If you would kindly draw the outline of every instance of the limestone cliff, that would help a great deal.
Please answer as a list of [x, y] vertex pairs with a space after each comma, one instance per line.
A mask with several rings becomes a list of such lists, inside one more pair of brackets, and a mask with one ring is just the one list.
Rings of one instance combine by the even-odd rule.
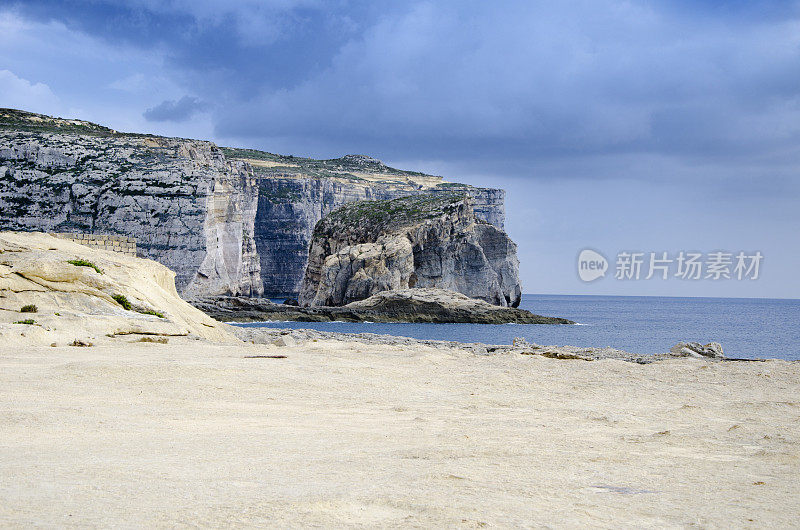
[[383, 200], [424, 193], [447, 193], [457, 189], [472, 196], [475, 216], [502, 229], [504, 221], [504, 190], [469, 186], [445, 182], [439, 177], [392, 168], [373, 158], [362, 155], [348, 155], [339, 159], [321, 160], [279, 155], [251, 150], [223, 148], [227, 158], [248, 162], [259, 177], [259, 199], [254, 230], [265, 294], [272, 296], [295, 296], [299, 291], [308, 260], [308, 253], [314, 227], [321, 218], [342, 205], [363, 200]]
[[371, 157], [356, 154], [329, 160], [318, 160], [240, 149], [220, 148], [209, 142], [123, 133], [85, 121], [60, 119], [9, 109], [0, 109], [0, 230], [75, 232], [136, 237], [140, 255], [161, 262], [176, 271], [176, 284], [180, 293], [195, 297], [220, 295], [249, 296], [297, 296], [308, 259], [308, 250], [315, 224], [331, 210], [354, 201], [388, 199], [423, 193], [446, 194], [456, 188], [473, 197], [474, 216], [502, 229], [504, 217], [504, 191], [443, 182], [441, 177], [391, 168]]
[[466, 194], [453, 192], [411, 196], [385, 201], [365, 201], [344, 206], [334, 211], [316, 225], [310, 249], [309, 260], [300, 293], [300, 303], [304, 306], [339, 306], [367, 298], [381, 291], [430, 287], [454, 291], [500, 306], [518, 306], [521, 294], [515, 245], [502, 230], [475, 217], [472, 197]]
[[136, 238], [140, 255], [160, 262], [175, 271], [177, 288], [184, 292], [256, 294], [263, 292], [253, 234], [257, 197], [257, 183], [247, 163], [227, 160], [219, 149], [209, 142], [123, 134], [70, 120], [63, 130], [45, 117], [18, 112], [12, 115], [24, 124], [0, 130], [0, 229], [10, 230], [102, 233], [126, 235]]

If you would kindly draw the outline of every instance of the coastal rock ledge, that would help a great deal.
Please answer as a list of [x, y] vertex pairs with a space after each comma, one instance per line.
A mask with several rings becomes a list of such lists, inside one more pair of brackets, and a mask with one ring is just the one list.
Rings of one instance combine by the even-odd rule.
[[572, 321], [562, 318], [537, 315], [522, 309], [497, 306], [459, 293], [433, 288], [413, 288], [380, 292], [364, 300], [353, 302], [344, 307], [355, 312], [380, 314], [393, 321], [408, 322], [503, 323], [540, 324], [575, 324]]
[[380, 292], [364, 300], [358, 301], [339, 307], [302, 307], [273, 303], [268, 300], [240, 297], [220, 297], [192, 300], [192, 304], [217, 320], [245, 322], [273, 320], [285, 320], [309, 322], [343, 321], [358, 322], [463, 323], [492, 324], [514, 323], [523, 324], [575, 324], [571, 321], [563, 318], [537, 315], [522, 309], [497, 306], [459, 293], [433, 288], [415, 288]]
[[475, 217], [471, 196], [455, 193], [411, 196], [382, 201], [362, 201], [341, 207], [322, 219], [315, 227], [309, 253], [309, 260], [301, 288], [299, 302], [302, 307], [340, 306], [366, 299], [380, 292], [413, 288], [435, 288], [453, 291], [502, 307], [518, 307], [521, 297], [521, 287], [518, 275], [519, 262], [516, 255], [516, 245], [504, 231]]

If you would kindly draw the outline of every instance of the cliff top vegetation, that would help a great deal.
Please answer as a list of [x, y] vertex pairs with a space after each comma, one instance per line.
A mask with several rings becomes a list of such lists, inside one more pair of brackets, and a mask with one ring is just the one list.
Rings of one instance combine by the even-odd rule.
[[[471, 188], [468, 185], [444, 182], [442, 177], [415, 171], [409, 171], [391, 167], [376, 159], [365, 155], [348, 155], [332, 159], [317, 159], [288, 155], [283, 155], [260, 150], [229, 147], [220, 147], [226, 158], [244, 161], [250, 163], [256, 173], [265, 176], [279, 176], [325, 178], [336, 178], [368, 184], [375, 181], [404, 188], [421, 189], [438, 187], [445, 188]], [[137, 133], [120, 132], [105, 126], [83, 120], [54, 117], [16, 109], [0, 108], [0, 131], [15, 131], [31, 133], [70, 134], [100, 137], [115, 137], [162, 138], [156, 135]]]
[[348, 232], [358, 235], [358, 239], [364, 241], [374, 241], [383, 233], [391, 232], [429, 220], [455, 213], [460, 208], [466, 207], [469, 199], [466, 194], [454, 191], [448, 192], [407, 196], [389, 200], [353, 202], [334, 210], [316, 224], [314, 231], [315, 236]]
[[427, 187], [446, 187], [469, 188], [468, 184], [444, 183], [442, 177], [419, 172], [399, 169], [388, 166], [381, 161], [366, 155], [348, 155], [332, 159], [317, 159], [287, 155], [282, 155], [258, 150], [223, 147], [222, 150], [227, 158], [245, 161], [251, 164], [257, 173], [264, 175], [293, 175], [323, 178], [337, 178], [368, 183], [375, 180], [420, 188]]
[[83, 120], [54, 117], [16, 109], [0, 108], [0, 129], [35, 132], [78, 134], [97, 136], [106, 136], [125, 135], [107, 127]]

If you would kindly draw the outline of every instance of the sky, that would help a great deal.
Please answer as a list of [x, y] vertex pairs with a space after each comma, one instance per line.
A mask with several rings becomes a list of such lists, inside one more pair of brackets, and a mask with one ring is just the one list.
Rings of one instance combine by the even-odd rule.
[[[89, 120], [120, 130], [213, 140], [219, 144], [327, 159], [351, 153], [370, 154], [392, 166], [443, 175], [447, 180], [507, 189], [506, 229], [518, 245], [523, 289], [527, 293], [800, 298], [800, 1], [620, 0], [499, 1], [443, 0], [436, 1], [206, 0], [0, 0], [0, 106]], [[651, 251], [674, 260], [680, 251], [701, 253], [705, 261], [714, 252], [763, 256], [757, 279], [680, 279], [673, 270], [645, 281]], [[579, 279], [577, 257], [585, 247], [596, 250], [608, 259], [607, 275], [589, 283]], [[643, 253], [641, 279], [615, 279], [620, 252]]]

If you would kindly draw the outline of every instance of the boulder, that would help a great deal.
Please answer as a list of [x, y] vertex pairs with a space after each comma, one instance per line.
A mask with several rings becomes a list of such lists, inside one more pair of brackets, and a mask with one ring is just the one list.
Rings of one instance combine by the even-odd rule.
[[297, 344], [296, 340], [290, 335], [286, 334], [282, 334], [275, 338], [271, 343], [276, 346], [283, 347], [292, 347]]
[[671, 348], [670, 353], [679, 356], [717, 358], [723, 358], [724, 356], [722, 347], [719, 343], [713, 342], [703, 345], [697, 342], [680, 342]]

